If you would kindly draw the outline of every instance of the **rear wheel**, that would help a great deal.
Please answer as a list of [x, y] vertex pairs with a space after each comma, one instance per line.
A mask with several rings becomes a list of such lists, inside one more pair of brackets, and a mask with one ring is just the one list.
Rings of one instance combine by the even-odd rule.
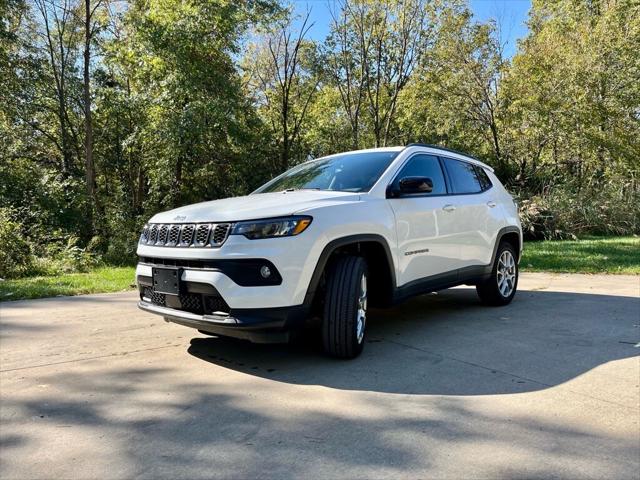
[[322, 335], [324, 351], [330, 355], [341, 358], [354, 358], [362, 352], [364, 341], [366, 325], [367, 301], [367, 267], [366, 262], [362, 257], [354, 256], [342, 256], [335, 259], [330, 266], [328, 272], [322, 326]]
[[507, 242], [503, 242], [499, 245], [490, 278], [476, 287], [478, 295], [483, 303], [496, 306], [505, 305], [511, 302], [516, 292], [519, 274], [516, 253], [512, 245]]

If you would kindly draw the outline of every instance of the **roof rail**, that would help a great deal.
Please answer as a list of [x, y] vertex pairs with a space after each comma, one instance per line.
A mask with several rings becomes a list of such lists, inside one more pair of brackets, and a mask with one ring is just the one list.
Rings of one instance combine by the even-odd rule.
[[410, 143], [405, 146], [405, 148], [410, 147], [418, 146], [423, 147], [433, 148], [461, 155], [478, 161], [484, 163], [483, 161], [472, 155], [463, 152], [438, 145], [422, 143], [418, 142], [419, 143]]

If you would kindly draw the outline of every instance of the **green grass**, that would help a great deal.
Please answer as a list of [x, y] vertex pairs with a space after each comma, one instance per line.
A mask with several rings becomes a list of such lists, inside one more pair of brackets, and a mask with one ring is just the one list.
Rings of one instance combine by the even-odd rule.
[[101, 267], [86, 273], [78, 273], [41, 277], [31, 277], [12, 280], [0, 281], [0, 301], [27, 299], [65, 295], [76, 295], [92, 293], [115, 292], [129, 290], [135, 281], [135, 267]]
[[543, 241], [525, 242], [523, 255], [520, 265], [523, 271], [537, 271], [583, 273], [634, 274], [640, 274], [640, 237], [590, 237], [572, 241]]

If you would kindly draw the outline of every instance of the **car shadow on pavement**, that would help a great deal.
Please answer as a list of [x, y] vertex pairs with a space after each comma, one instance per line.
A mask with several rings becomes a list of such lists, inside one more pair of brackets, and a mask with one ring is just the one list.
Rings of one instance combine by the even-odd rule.
[[640, 351], [637, 347], [640, 321], [640, 300], [632, 297], [539, 291], [520, 291], [511, 305], [499, 309], [479, 305], [474, 289], [458, 288], [416, 298], [392, 309], [370, 312], [365, 350], [359, 358], [349, 361], [332, 359], [323, 355], [316, 334], [289, 345], [260, 345], [238, 340], [210, 337], [192, 339], [188, 352], [201, 360], [250, 375], [292, 384], [317, 385], [340, 389], [409, 394], [478, 395], [515, 393], [539, 390], [563, 383], [607, 362], [638, 355]]

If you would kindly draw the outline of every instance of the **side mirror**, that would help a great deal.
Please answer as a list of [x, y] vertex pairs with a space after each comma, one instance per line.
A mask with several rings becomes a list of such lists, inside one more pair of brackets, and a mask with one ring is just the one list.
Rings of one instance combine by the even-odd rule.
[[399, 197], [404, 195], [419, 194], [431, 193], [433, 189], [433, 183], [430, 177], [403, 177], [398, 183], [398, 187], [390, 189], [388, 193], [388, 197]]

